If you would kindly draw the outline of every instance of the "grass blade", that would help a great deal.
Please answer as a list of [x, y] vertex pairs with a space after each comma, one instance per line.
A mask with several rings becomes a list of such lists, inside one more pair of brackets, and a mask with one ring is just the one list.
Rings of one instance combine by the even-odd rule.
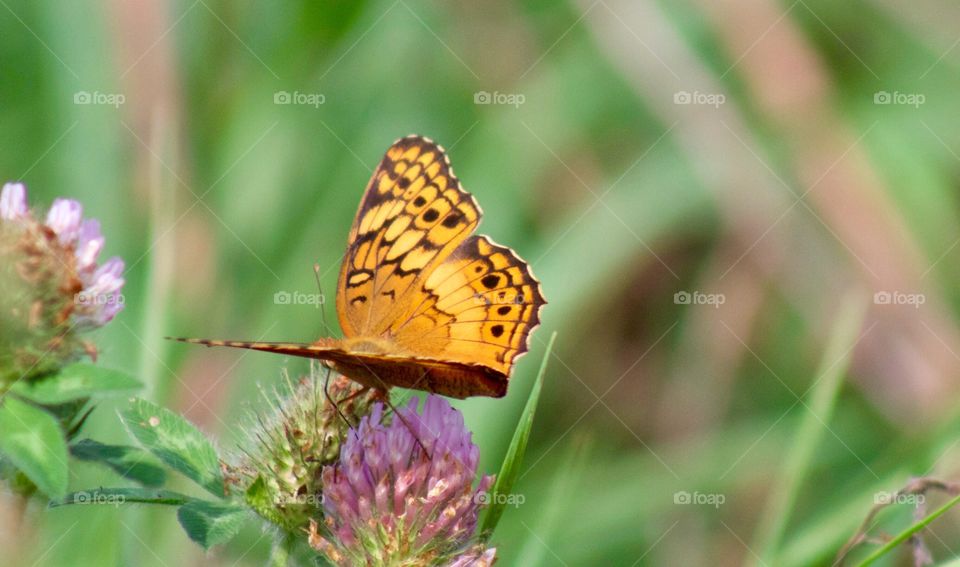
[[832, 331], [827, 348], [823, 356], [808, 402], [800, 401], [807, 412], [800, 425], [793, 445], [795, 449], [788, 455], [779, 479], [775, 484], [761, 519], [754, 549], [759, 550], [760, 556], [755, 558], [758, 564], [777, 565], [776, 557], [781, 540], [803, 482], [806, 476], [815, 450], [820, 443], [831, 416], [838, 393], [849, 363], [853, 348], [858, 339], [858, 333], [862, 325], [865, 303], [858, 295], [845, 298]]
[[493, 533], [500, 519], [507, 504], [507, 499], [520, 472], [520, 465], [524, 456], [541, 390], [547, 364], [551, 354], [556, 337], [554, 332], [549, 341], [537, 376], [514, 434], [493, 488], [490, 500], [491, 504], [485, 516], [480, 533], [483, 540], [487, 540]]

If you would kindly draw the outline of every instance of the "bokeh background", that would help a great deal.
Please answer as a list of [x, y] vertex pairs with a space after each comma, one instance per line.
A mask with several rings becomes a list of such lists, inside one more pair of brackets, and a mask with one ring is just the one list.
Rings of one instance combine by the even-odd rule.
[[[485, 209], [481, 231], [517, 249], [541, 280], [550, 305], [505, 399], [460, 402], [489, 472], [498, 468], [551, 331], [560, 333], [519, 483], [523, 504], [508, 510], [495, 538], [503, 565], [828, 565], [880, 495], [895, 491], [917, 475], [960, 481], [960, 199], [960, 36], [960, 6], [946, 0], [823, 0], [424, 2], [418, 0], [246, 2], [215, 0], [0, 1], [0, 178], [25, 180], [37, 205], [62, 195], [77, 198], [102, 222], [109, 252], [127, 260], [126, 310], [98, 336], [103, 365], [131, 371], [147, 385], [145, 395], [184, 413], [227, 450], [236, 450], [246, 410], [266, 407], [256, 388], [277, 386], [283, 370], [300, 375], [306, 364], [265, 354], [215, 351], [164, 342], [163, 335], [310, 340], [323, 328], [317, 306], [277, 304], [276, 293], [315, 293], [312, 264], [321, 264], [323, 288], [332, 292], [350, 223], [369, 174], [390, 142], [409, 133], [427, 134], [448, 148], [456, 173]], [[206, 556], [184, 536], [169, 509], [15, 509], [5, 496], [0, 507], [0, 565], [262, 565], [267, 559], [270, 536], [253, 525], [235, 542]], [[851, 291], [868, 310], [852, 346], [852, 365], [828, 415], [815, 413], [810, 398], [831, 360], [823, 360], [831, 327]], [[806, 472], [789, 495], [793, 506], [777, 507], [804, 421], [823, 429]], [[960, 556], [960, 515], [949, 513], [926, 530], [924, 540], [938, 563]], [[127, 441], [115, 412], [123, 400], [99, 406], [87, 434], [104, 441]], [[121, 483], [99, 468], [77, 464], [70, 485], [76, 489]], [[871, 533], [895, 532], [912, 522], [913, 508], [905, 504], [885, 511]], [[775, 553], [766, 550], [770, 522], [783, 524]], [[908, 547], [884, 564], [913, 564]], [[929, 494], [928, 508], [946, 500]]]

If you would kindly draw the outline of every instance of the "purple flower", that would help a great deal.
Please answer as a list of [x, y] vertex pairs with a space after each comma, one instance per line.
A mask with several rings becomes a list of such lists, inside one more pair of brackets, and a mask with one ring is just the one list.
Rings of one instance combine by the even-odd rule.
[[[120, 258], [115, 257], [98, 266], [97, 261], [105, 242], [97, 220], [83, 218], [83, 207], [78, 201], [62, 198], [55, 199], [42, 224], [31, 215], [27, 206], [26, 189], [22, 183], [6, 183], [0, 195], [0, 222], [11, 222], [26, 229], [34, 238], [44, 239], [44, 232], [36, 229], [45, 225], [57, 238], [33, 248], [46, 251], [58, 257], [56, 262], [64, 273], [64, 279], [76, 281], [77, 285], [63, 285], [64, 289], [79, 289], [71, 299], [74, 304], [71, 314], [73, 322], [79, 327], [97, 327], [106, 324], [124, 307], [123, 297], [120, 292], [125, 282], [122, 276], [124, 264]], [[64, 256], [73, 260], [65, 262]]]
[[78, 303], [86, 307], [92, 306], [93, 309], [81, 310], [77, 315], [79, 322], [98, 326], [102, 326], [111, 320], [124, 306], [122, 297], [119, 293], [125, 282], [122, 276], [124, 268], [124, 263], [119, 257], [113, 257], [98, 268], [91, 275], [79, 274], [85, 288], [79, 294], [81, 299]]
[[26, 215], [28, 210], [26, 198], [26, 190], [24, 185], [20, 183], [5, 183], [0, 194], [0, 220], [11, 220]]
[[481, 546], [480, 548], [469, 550], [449, 563], [446, 567], [488, 567], [492, 566], [495, 560], [496, 548], [483, 549]]
[[418, 400], [414, 399], [388, 424], [383, 424], [383, 404], [377, 404], [348, 435], [341, 451], [339, 463], [323, 469], [323, 503], [327, 531], [322, 535], [314, 530], [310, 542], [338, 565], [391, 563], [430, 564], [453, 561], [457, 566], [480, 565], [487, 552], [478, 551], [459, 558], [475, 532], [482, 496], [492, 485], [493, 476], [483, 476], [474, 490], [480, 449], [473, 444], [460, 412], [450, 406], [443, 397], [427, 396], [422, 414], [417, 413]]
[[82, 205], [75, 200], [59, 198], [54, 200], [53, 204], [49, 210], [45, 224], [57, 234], [63, 244], [68, 244], [76, 241], [82, 220]]

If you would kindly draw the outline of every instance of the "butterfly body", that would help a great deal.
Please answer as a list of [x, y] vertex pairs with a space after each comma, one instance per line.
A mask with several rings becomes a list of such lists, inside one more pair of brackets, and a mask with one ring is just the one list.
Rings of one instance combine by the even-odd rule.
[[425, 137], [409, 136], [391, 145], [367, 186], [351, 230], [337, 288], [337, 312], [344, 339], [322, 338], [312, 343], [273, 343], [179, 338], [184, 342], [258, 350], [321, 359], [340, 373], [366, 386], [383, 390], [393, 386], [422, 390], [452, 397], [504, 396], [514, 361], [526, 351], [530, 333], [539, 323], [539, 311], [545, 303], [538, 283], [527, 265], [515, 252], [473, 232], [483, 215], [474, 198], [461, 187], [442, 148]]

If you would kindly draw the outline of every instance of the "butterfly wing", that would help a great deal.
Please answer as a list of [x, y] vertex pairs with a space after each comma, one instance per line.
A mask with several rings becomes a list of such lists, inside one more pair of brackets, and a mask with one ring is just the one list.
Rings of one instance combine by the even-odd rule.
[[211, 347], [227, 347], [261, 351], [300, 357], [332, 361], [338, 352], [344, 352], [337, 339], [322, 339], [315, 343], [275, 342], [226, 340], [174, 337], [164, 337], [168, 340]]
[[337, 292], [337, 312], [345, 337], [380, 336], [402, 315], [417, 287], [415, 283], [453, 252], [459, 244], [468, 238], [479, 222], [482, 213], [473, 197], [461, 188], [450, 167], [448, 159], [442, 148], [430, 140], [419, 136], [411, 136], [396, 141], [388, 150], [369, 181], [348, 239], [347, 251], [341, 269]]
[[510, 249], [494, 243], [486, 236], [472, 236], [482, 214], [474, 198], [461, 187], [442, 148], [424, 137], [406, 137], [393, 144], [371, 178], [352, 229], [338, 287], [338, 314], [346, 337], [380, 336], [393, 340], [399, 351], [408, 353], [423, 363], [461, 365], [477, 369], [475, 392], [466, 384], [467, 395], [489, 395], [485, 381], [492, 376], [502, 384], [503, 392], [514, 360], [527, 350], [529, 334], [539, 323], [539, 310], [545, 303], [540, 287], [527, 264]]
[[313, 343], [265, 342], [166, 337], [171, 340], [214, 347], [227, 347], [253, 350], [321, 360], [342, 374], [368, 387], [385, 390], [392, 386], [416, 389], [457, 398], [481, 395], [501, 398], [506, 393], [507, 381], [495, 371], [478, 365], [413, 358], [403, 354], [359, 352], [335, 339], [326, 339]]
[[545, 303], [540, 286], [527, 264], [509, 248], [495, 244], [487, 236], [472, 236], [463, 243], [441, 264], [429, 274], [418, 288], [418, 298], [390, 330], [394, 341], [408, 350], [447, 360], [483, 364], [507, 377], [515, 360], [528, 350], [529, 334], [540, 324], [540, 310]]

